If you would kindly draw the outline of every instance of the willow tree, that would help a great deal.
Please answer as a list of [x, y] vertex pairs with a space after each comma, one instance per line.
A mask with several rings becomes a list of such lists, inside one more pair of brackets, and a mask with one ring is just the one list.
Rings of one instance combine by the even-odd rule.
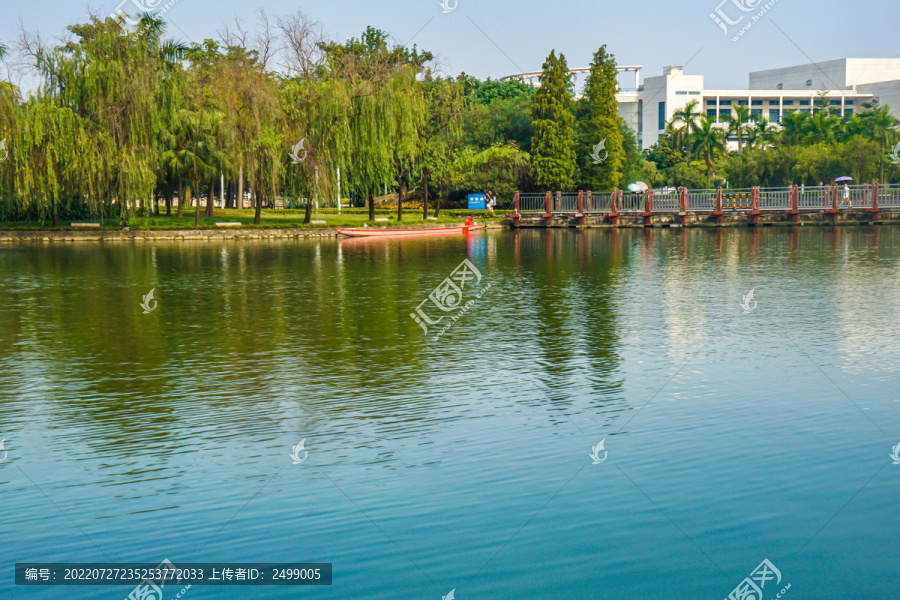
[[393, 73], [386, 87], [387, 95], [385, 105], [389, 138], [393, 143], [393, 164], [398, 190], [398, 222], [403, 218], [403, 202], [406, 189], [408, 172], [417, 165], [420, 152], [419, 139], [419, 131], [423, 128], [425, 121], [425, 104], [423, 95], [416, 78], [419, 69], [413, 64], [400, 65]]
[[15, 191], [20, 201], [19, 207], [23, 212], [33, 214], [42, 219], [50, 215], [54, 228], [60, 225], [59, 213], [61, 202], [67, 207], [72, 200], [82, 194], [96, 191], [102, 183], [95, 173], [90, 173], [87, 164], [99, 158], [99, 149], [105, 147], [88, 130], [85, 123], [69, 108], [57, 106], [43, 97], [30, 99], [22, 108], [14, 141], [16, 152], [14, 163], [15, 173]]
[[462, 84], [452, 79], [429, 78], [425, 80], [424, 88], [427, 116], [426, 121], [420, 132], [422, 186], [424, 195], [423, 210], [423, 219], [428, 217], [429, 184], [436, 178], [440, 186], [440, 191], [437, 195], [434, 216], [439, 216], [440, 207], [443, 190], [449, 179], [452, 156], [458, 142], [461, 130], [460, 118], [465, 109]]
[[581, 138], [579, 146], [578, 160], [581, 165], [581, 181], [588, 189], [601, 190], [617, 189], [620, 183], [625, 154], [616, 97], [618, 90], [618, 74], [614, 56], [607, 52], [604, 44], [594, 55], [586, 82], [583, 97], [580, 102], [583, 106], [585, 114], [581, 126]]
[[238, 181], [238, 198], [242, 200], [245, 179], [249, 180], [251, 195], [255, 203], [255, 225], [260, 223], [262, 203], [260, 195], [274, 199], [277, 192], [277, 181], [282, 165], [283, 148], [281, 142], [283, 123], [282, 111], [275, 76], [266, 71], [257, 51], [234, 45], [221, 48], [213, 42], [209, 50], [220, 54], [210, 69], [210, 76], [204, 80], [209, 92], [205, 102], [207, 107], [221, 114], [221, 129], [218, 135], [222, 169]]
[[551, 52], [543, 66], [539, 91], [535, 94], [532, 106], [532, 171], [535, 183], [539, 187], [545, 189], [568, 190], [573, 186], [573, 178], [575, 170], [575, 156], [573, 146], [573, 126], [574, 118], [571, 110], [573, 87], [565, 58], [562, 54], [557, 58], [555, 51]]
[[[325, 64], [335, 82], [344, 89], [341, 95], [349, 102], [349, 109], [343, 138], [336, 144], [341, 151], [343, 164], [353, 165], [348, 177], [351, 190], [367, 198], [370, 220], [374, 220], [374, 193], [377, 186], [393, 181], [402, 182], [402, 175], [397, 175], [411, 164], [418, 150], [418, 130], [424, 119], [424, 102], [416, 77], [424, 63], [432, 59], [431, 53], [419, 53], [415, 46], [411, 50], [401, 46], [389, 47], [386, 33], [369, 26], [359, 39], [352, 38], [343, 44], [335, 43], [319, 44], [325, 56]], [[398, 215], [402, 213], [402, 198], [398, 208]]]
[[159, 109], [162, 84], [159, 39], [151, 29], [141, 28], [133, 32], [126, 31], [113, 19], [99, 20], [93, 17], [90, 23], [71, 26], [67, 28], [78, 38], [62, 46], [39, 49], [35, 54], [37, 67], [44, 79], [41, 91], [55, 106], [69, 109], [87, 123], [93, 138], [97, 140], [98, 161], [90, 164], [84, 161], [79, 164], [80, 177], [98, 177], [101, 183], [96, 191], [98, 197], [87, 199], [89, 203], [99, 201], [114, 209], [124, 225], [137, 202], [143, 206], [144, 200], [151, 197], [156, 186], [158, 164], [154, 149], [155, 138], [164, 126]]
[[[15, 209], [14, 178], [14, 170], [12, 166], [12, 162], [8, 160], [13, 151], [12, 143], [9, 138], [15, 130], [20, 100], [18, 89], [9, 82], [0, 81], [0, 202], [6, 204], [3, 217], [8, 219]], [[2, 51], [5, 56], [5, 46]]]

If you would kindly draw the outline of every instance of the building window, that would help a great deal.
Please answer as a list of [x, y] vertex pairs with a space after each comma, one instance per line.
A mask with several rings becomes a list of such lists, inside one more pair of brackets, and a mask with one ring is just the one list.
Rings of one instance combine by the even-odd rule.
[[754, 116], [762, 117], [763, 113], [763, 109], [751, 109], [751, 115], [756, 115]]
[[761, 106], [763, 105], [763, 101], [761, 100], [753, 100], [752, 103], [753, 106]]
[[841, 101], [839, 100], [832, 100], [828, 103], [832, 106], [837, 106], [841, 105]]
[[686, 95], [689, 93], [686, 91], [676, 91], [675, 94], [678, 95]]
[[707, 106], [715, 106], [716, 104], [716, 100], [707, 100], [706, 103]]
[[711, 118], [715, 123], [716, 121], [716, 110], [714, 109], [707, 109], [707, 116]]
[[658, 102], [658, 130], [665, 130], [666, 119], [666, 115], [665, 102]]
[[853, 105], [854, 103], [854, 101], [852, 100], [846, 100], [845, 103], [847, 105]]
[[725, 110], [720, 110], [720, 120], [723, 121], [727, 121], [731, 119], [731, 111], [727, 109]]
[[730, 100], [721, 100], [719, 105], [728, 106], [732, 105], [732, 101]]
[[780, 122], [780, 111], [777, 109], [770, 109], [769, 112], [769, 119], [770, 121], [775, 123]]
[[793, 105], [795, 101], [791, 100], [784, 100], [783, 103], [783, 105], [788, 106]]
[[802, 106], [808, 106], [810, 105], [810, 101], [808, 100], [800, 100], [799, 103]]
[[699, 91], [692, 91], [688, 93], [692, 95], [699, 95], [702, 93]]
[[643, 100], [639, 98], [638, 103], [638, 134], [642, 139], [643, 129]]
[[777, 106], [779, 105], [779, 101], [777, 100], [770, 100], [769, 103], [770, 106]]
[[739, 100], [738, 103], [738, 105], [747, 105], [747, 101], [743, 100]]
[[845, 109], [844, 111], [844, 115], [851, 115], [853, 114], [853, 110], [851, 109]]

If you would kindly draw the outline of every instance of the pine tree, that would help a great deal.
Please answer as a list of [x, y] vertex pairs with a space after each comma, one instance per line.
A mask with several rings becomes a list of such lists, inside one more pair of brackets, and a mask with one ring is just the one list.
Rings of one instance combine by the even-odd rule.
[[584, 105], [586, 119], [581, 128], [580, 143], [578, 149], [578, 158], [581, 168], [581, 183], [589, 190], [608, 190], [617, 189], [621, 181], [625, 154], [616, 97], [618, 89], [618, 79], [614, 55], [607, 52], [604, 44], [594, 55], [585, 87], [585, 92], [581, 101]]
[[536, 94], [532, 109], [532, 171], [535, 183], [539, 188], [554, 190], [569, 190], [574, 186], [575, 157], [573, 140], [574, 136], [572, 106], [573, 87], [564, 55], [557, 57], [554, 49], [543, 66], [540, 89]]

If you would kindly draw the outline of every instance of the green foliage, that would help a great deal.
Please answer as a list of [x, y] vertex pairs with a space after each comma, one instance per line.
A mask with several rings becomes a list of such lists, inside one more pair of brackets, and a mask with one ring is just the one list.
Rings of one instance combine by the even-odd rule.
[[625, 153], [616, 97], [618, 90], [618, 75], [614, 56], [607, 53], [605, 44], [595, 53], [586, 82], [583, 98], [579, 102], [583, 107], [583, 117], [579, 119], [579, 130], [578, 159], [580, 170], [579, 184], [583, 189], [609, 190], [618, 188], [623, 175], [622, 171], [625, 158]]
[[489, 105], [501, 100], [508, 100], [525, 97], [530, 98], [536, 93], [536, 89], [530, 84], [516, 80], [505, 82], [489, 79], [483, 82], [462, 72], [455, 80], [461, 85], [468, 100], [472, 103]]
[[[654, 186], [662, 182], [662, 178], [654, 162], [647, 160], [641, 151], [634, 131], [621, 120], [620, 127], [624, 157], [620, 187], [624, 188], [628, 183], [633, 183], [641, 180], [650, 186]], [[680, 158], [675, 154], [676, 161]]]
[[529, 96], [522, 95], [516, 97], [495, 100], [492, 104], [477, 103], [470, 106], [463, 116], [462, 144], [482, 148], [497, 144], [513, 143], [526, 152], [530, 150], [532, 141], [531, 100]]
[[532, 106], [532, 172], [535, 184], [539, 189], [568, 190], [574, 186], [575, 158], [573, 143], [574, 136], [572, 106], [573, 87], [564, 55], [557, 56], [553, 50], [543, 66], [540, 90], [535, 94]]
[[672, 135], [662, 135], [650, 149], [646, 151], [646, 159], [650, 162], [654, 163], [659, 170], [664, 171], [669, 169], [679, 162], [684, 162], [684, 157], [673, 145], [674, 141]]
[[450, 188], [456, 195], [492, 190], [500, 202], [511, 200], [516, 191], [527, 185], [530, 161], [528, 155], [515, 147], [497, 145], [478, 152], [472, 148], [465, 149], [450, 167]]
[[[440, 201], [492, 189], [503, 202], [518, 189], [569, 190], [576, 185], [599, 192], [640, 180], [652, 186], [665, 184], [705, 187], [726, 178], [731, 186], [814, 184], [848, 174], [858, 181], [900, 181], [900, 167], [888, 159], [898, 137], [898, 123], [886, 106], [865, 102], [854, 116], [840, 115], [822, 94], [809, 112], [789, 111], [779, 124], [753, 118], [739, 105], [726, 129], [700, 114], [696, 101], [679, 108], [660, 140], [647, 152], [640, 152], [635, 135], [617, 116], [615, 59], [603, 46], [594, 56], [583, 99], [573, 104], [573, 87], [564, 56], [551, 52], [543, 66], [539, 89], [520, 81], [479, 80], [464, 73], [454, 78], [435, 77], [429, 67], [432, 53], [390, 44], [386, 33], [369, 26], [360, 37], [338, 43], [315, 35], [303, 16], [277, 21], [276, 33], [250, 48], [236, 42], [239, 34], [187, 46], [167, 37], [164, 21], [145, 13], [136, 31], [127, 31], [111, 18], [70, 26], [70, 41], [36, 46], [28, 52], [41, 86], [25, 98], [12, 83], [0, 80], [0, 219], [37, 221], [87, 217], [124, 224], [146, 216], [159, 199], [183, 195], [177, 207], [196, 201], [194, 223], [201, 223], [200, 196], [215, 192], [221, 174], [231, 195], [251, 191], [258, 223], [262, 207], [307, 198], [324, 206], [341, 191], [345, 197], [372, 200], [386, 186], [403, 195]], [[723, 140], [726, 130], [739, 141], [736, 152], [727, 152]], [[590, 155], [602, 139], [604, 160], [596, 165]], [[294, 160], [290, 154], [301, 139], [303, 160]], [[0, 44], [0, 61], [8, 56], [6, 47]], [[213, 207], [207, 202], [206, 219], [213, 217]]]

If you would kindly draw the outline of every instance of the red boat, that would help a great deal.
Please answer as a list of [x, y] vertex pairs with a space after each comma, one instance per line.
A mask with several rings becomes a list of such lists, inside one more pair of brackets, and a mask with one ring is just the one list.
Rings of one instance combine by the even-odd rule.
[[357, 228], [350, 228], [338, 229], [336, 233], [352, 237], [377, 237], [431, 235], [468, 233], [470, 231], [480, 229], [483, 225], [474, 223], [474, 219], [469, 217], [463, 226], [438, 228], [393, 229]]

